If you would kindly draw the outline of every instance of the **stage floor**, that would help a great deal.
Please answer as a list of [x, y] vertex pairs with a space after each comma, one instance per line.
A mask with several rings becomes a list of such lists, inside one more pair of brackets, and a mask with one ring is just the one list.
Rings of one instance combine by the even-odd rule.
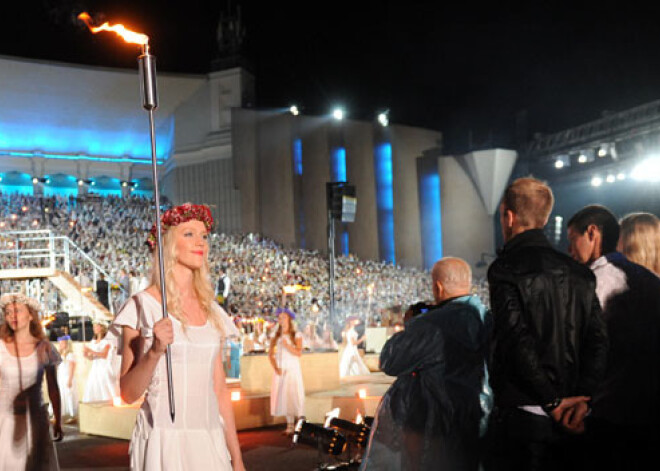
[[[314, 391], [306, 394], [305, 407], [305, 417], [309, 422], [324, 423], [326, 413], [335, 408], [340, 407], [340, 418], [353, 421], [358, 413], [364, 416], [373, 416], [381, 397], [395, 379], [379, 372], [364, 376], [358, 376], [341, 379], [338, 387], [326, 390]], [[130, 439], [140, 404], [115, 406], [108, 403], [80, 403], [80, 433], [99, 436], [123, 439]], [[254, 393], [242, 390], [240, 380], [228, 380], [230, 391], [241, 394], [232, 401], [238, 430], [254, 429], [284, 423], [285, 417], [271, 417], [270, 412], [270, 396], [262, 392]]]

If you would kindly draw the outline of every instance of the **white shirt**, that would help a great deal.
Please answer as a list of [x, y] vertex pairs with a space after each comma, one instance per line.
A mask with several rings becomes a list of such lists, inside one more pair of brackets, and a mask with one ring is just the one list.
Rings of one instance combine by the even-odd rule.
[[627, 279], [625, 273], [619, 268], [609, 262], [605, 256], [601, 256], [589, 266], [594, 273], [597, 281], [596, 293], [603, 311], [605, 311], [609, 300], [614, 296], [628, 290]]

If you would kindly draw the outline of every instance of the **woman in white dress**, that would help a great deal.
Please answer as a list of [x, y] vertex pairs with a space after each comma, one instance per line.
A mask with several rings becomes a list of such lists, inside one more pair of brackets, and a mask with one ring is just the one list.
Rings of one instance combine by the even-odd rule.
[[286, 416], [287, 427], [284, 433], [290, 435], [294, 433], [294, 422], [296, 417], [302, 417], [304, 413], [304, 402], [305, 396], [300, 359], [303, 347], [302, 333], [296, 332], [293, 322], [295, 315], [291, 310], [279, 308], [276, 312], [278, 319], [279, 326], [275, 335], [270, 343], [269, 358], [274, 371], [271, 390], [271, 416]]
[[57, 378], [61, 398], [62, 410], [62, 416], [66, 418], [66, 423], [72, 422], [78, 416], [78, 400], [77, 387], [75, 377], [76, 360], [73, 352], [71, 339], [69, 335], [58, 337], [58, 351], [63, 361], [57, 366]]
[[93, 362], [92, 363], [86, 382], [83, 397], [81, 403], [95, 402], [112, 401], [118, 394], [116, 383], [116, 377], [114, 374], [112, 364], [112, 343], [106, 337], [107, 329], [105, 325], [99, 322], [95, 322], [93, 326], [94, 337], [91, 342], [84, 346], [84, 356]]
[[57, 365], [60, 361], [60, 357], [56, 350], [45, 337], [39, 318], [40, 307], [38, 302], [21, 294], [5, 294], [0, 299], [0, 310], [5, 321], [0, 323], [0, 471], [35, 470], [59, 470], [54, 447], [50, 439], [48, 415], [42, 401], [41, 387], [44, 371], [46, 374], [49, 396], [53, 409], [55, 422], [53, 429], [55, 440], [60, 441], [62, 437], [59, 391], [57, 385]]
[[[212, 228], [213, 220], [208, 206], [185, 204], [166, 211], [162, 216], [164, 265], [165, 269], [168, 318], [162, 319], [159, 267], [155, 224], [148, 240], [153, 252], [152, 284], [130, 299], [116, 317], [113, 325], [121, 327], [122, 362], [120, 382], [122, 398], [128, 403], [136, 402], [145, 394], [130, 444], [131, 470], [165, 470], [244, 470], [232, 407], [223, 369], [222, 347], [225, 337], [238, 334], [231, 320], [215, 301], [208, 270], [208, 234]], [[173, 389], [175, 400], [175, 417], [170, 416], [165, 355], [168, 344], [171, 348]]]
[[345, 346], [342, 353], [340, 361], [340, 377], [364, 375], [369, 375], [370, 371], [360, 356], [358, 349], [358, 345], [364, 342], [365, 337], [357, 338], [359, 337], [354, 327], [360, 323], [360, 319], [354, 316], [351, 316], [347, 319], [348, 329], [341, 334], [345, 337]]

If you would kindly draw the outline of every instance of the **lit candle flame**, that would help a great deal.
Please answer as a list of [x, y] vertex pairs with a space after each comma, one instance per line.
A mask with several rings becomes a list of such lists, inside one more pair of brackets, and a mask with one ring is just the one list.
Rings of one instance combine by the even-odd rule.
[[104, 31], [114, 32], [127, 42], [129, 43], [141, 45], [148, 45], [149, 37], [144, 34], [131, 31], [127, 29], [121, 24], [111, 25], [107, 22], [103, 23], [101, 26], [97, 27], [92, 26], [91, 22], [92, 20], [89, 14], [85, 12], [78, 14], [78, 19], [84, 22], [88, 27], [92, 33], [96, 33]]

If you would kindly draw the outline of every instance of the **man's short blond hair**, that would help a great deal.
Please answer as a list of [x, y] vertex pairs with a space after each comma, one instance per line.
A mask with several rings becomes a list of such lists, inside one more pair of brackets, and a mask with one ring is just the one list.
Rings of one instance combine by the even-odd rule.
[[506, 188], [502, 200], [502, 204], [504, 208], [513, 212], [517, 217], [521, 226], [533, 228], [541, 228], [545, 226], [547, 222], [554, 205], [554, 198], [551, 188], [545, 183], [535, 178], [527, 177], [517, 179]]

